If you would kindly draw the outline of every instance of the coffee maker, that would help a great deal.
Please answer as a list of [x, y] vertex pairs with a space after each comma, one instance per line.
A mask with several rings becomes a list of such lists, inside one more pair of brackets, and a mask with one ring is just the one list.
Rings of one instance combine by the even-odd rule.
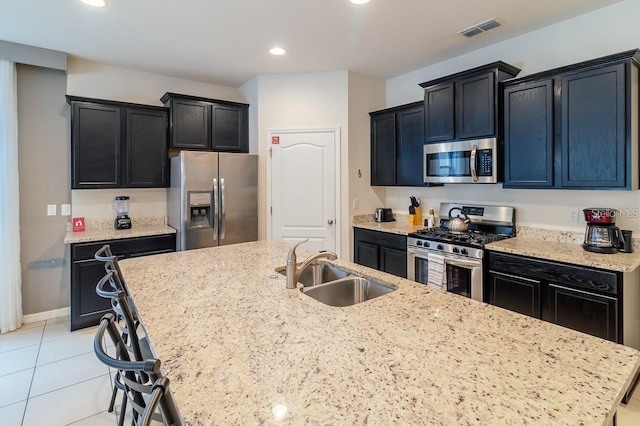
[[588, 251], [600, 253], [616, 253], [625, 246], [625, 240], [619, 228], [615, 226], [615, 220], [618, 210], [609, 208], [588, 208], [583, 210], [585, 219], [587, 223], [583, 248]]
[[129, 196], [116, 196], [111, 204], [113, 210], [116, 215], [114, 222], [114, 227], [116, 230], [127, 229], [131, 229], [131, 220], [128, 215], [129, 207]]

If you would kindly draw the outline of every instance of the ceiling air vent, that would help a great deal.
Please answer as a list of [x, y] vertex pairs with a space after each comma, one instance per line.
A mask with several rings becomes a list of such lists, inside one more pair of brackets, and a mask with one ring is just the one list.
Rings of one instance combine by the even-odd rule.
[[494, 17], [492, 19], [476, 24], [459, 32], [459, 33], [466, 37], [472, 37], [481, 33], [488, 31], [501, 25]]

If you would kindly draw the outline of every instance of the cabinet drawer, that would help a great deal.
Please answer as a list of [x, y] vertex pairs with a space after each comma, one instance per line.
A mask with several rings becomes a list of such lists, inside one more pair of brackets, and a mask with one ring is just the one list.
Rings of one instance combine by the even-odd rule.
[[381, 246], [393, 248], [400, 250], [406, 251], [407, 241], [407, 237], [403, 235], [389, 233], [369, 230], [360, 228], [355, 228], [355, 241], [360, 241], [372, 243]]
[[548, 261], [513, 255], [494, 252], [489, 252], [489, 269], [496, 270], [536, 279], [548, 281], [573, 287], [615, 295], [618, 294], [618, 273]]
[[93, 259], [96, 251], [100, 249], [104, 244], [109, 244], [113, 253], [123, 258], [144, 254], [145, 255], [155, 254], [157, 252], [166, 252], [175, 251], [175, 234], [169, 234], [157, 236], [141, 237], [85, 243], [72, 244], [72, 257], [73, 261]]

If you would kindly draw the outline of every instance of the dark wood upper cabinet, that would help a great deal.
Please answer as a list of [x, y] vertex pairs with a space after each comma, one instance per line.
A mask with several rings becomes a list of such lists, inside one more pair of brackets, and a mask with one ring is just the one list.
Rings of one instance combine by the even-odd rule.
[[171, 115], [171, 148], [178, 148], [194, 150], [207, 150], [210, 146], [210, 135], [211, 107], [209, 103], [200, 101], [183, 99], [171, 99], [168, 105]]
[[192, 96], [172, 93], [165, 93], [161, 100], [170, 111], [170, 147], [178, 149], [236, 152], [248, 152], [248, 104]]
[[212, 104], [212, 150], [243, 152], [248, 152], [248, 137], [247, 132], [248, 126], [247, 122], [248, 116], [248, 108], [239, 108], [235, 106], [229, 106], [221, 104]]
[[126, 162], [126, 187], [161, 187], [168, 186], [168, 157], [167, 152], [168, 148], [167, 139], [168, 117], [167, 111], [141, 109], [137, 108], [126, 108], [127, 131], [125, 148]]
[[396, 125], [395, 113], [392, 112], [388, 113], [371, 113], [371, 186], [387, 186], [396, 184], [396, 173], [397, 169], [396, 160], [396, 135], [395, 131]]
[[505, 188], [605, 189], [638, 189], [638, 171], [633, 146], [638, 144], [638, 127], [637, 123], [638, 105], [637, 85], [640, 62], [640, 50], [633, 50], [516, 79], [505, 83], [504, 98]]
[[85, 189], [134, 187], [139, 188], [164, 187], [168, 186], [167, 162], [167, 144], [168, 114], [165, 108], [97, 99], [66, 96], [71, 106], [71, 144], [72, 158], [71, 165], [72, 189]]
[[589, 188], [600, 187], [625, 187], [627, 174], [625, 165], [627, 135], [626, 130], [625, 97], [627, 92], [624, 63], [611, 66], [583, 71], [561, 77], [559, 82], [561, 89], [561, 137], [560, 142], [562, 150], [561, 175], [561, 185], [566, 188], [583, 187]]
[[490, 136], [494, 136], [496, 127], [495, 118], [496, 114], [495, 99], [495, 76], [493, 72], [488, 72], [459, 80], [456, 84], [456, 115], [457, 119], [456, 124], [456, 133], [458, 139], [476, 138]]
[[455, 123], [454, 90], [455, 84], [453, 82], [438, 84], [425, 88], [424, 100], [425, 116], [425, 142], [439, 142], [445, 140], [453, 140], [455, 137]]
[[121, 172], [122, 124], [120, 107], [87, 102], [72, 102], [72, 111], [71, 115], [72, 127], [72, 189], [91, 188], [113, 188], [120, 187], [122, 181]]
[[500, 82], [516, 76], [521, 70], [516, 67], [500, 61], [420, 84], [424, 89], [425, 125], [425, 142], [430, 143], [443, 142], [456, 140], [498, 137], [500, 128], [498, 120], [499, 116]]
[[504, 91], [504, 187], [553, 187], [553, 157], [554, 153], [553, 136], [553, 82], [550, 78], [542, 81], [515, 86], [506, 87]]
[[424, 141], [424, 107], [422, 101], [370, 113], [371, 119], [371, 186], [425, 186], [423, 179], [423, 166], [422, 161]]

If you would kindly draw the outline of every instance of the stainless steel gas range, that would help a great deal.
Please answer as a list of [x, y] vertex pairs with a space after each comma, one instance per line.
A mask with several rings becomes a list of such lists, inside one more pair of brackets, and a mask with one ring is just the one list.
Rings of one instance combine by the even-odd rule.
[[[442, 290], [451, 292], [482, 301], [483, 297], [483, 261], [485, 244], [515, 236], [515, 209], [511, 207], [475, 205], [454, 203], [441, 203], [439, 211], [440, 223], [438, 227], [422, 230], [409, 234], [407, 243], [408, 279]], [[462, 212], [468, 217], [467, 231], [457, 232], [449, 230], [449, 216], [465, 218]]]

